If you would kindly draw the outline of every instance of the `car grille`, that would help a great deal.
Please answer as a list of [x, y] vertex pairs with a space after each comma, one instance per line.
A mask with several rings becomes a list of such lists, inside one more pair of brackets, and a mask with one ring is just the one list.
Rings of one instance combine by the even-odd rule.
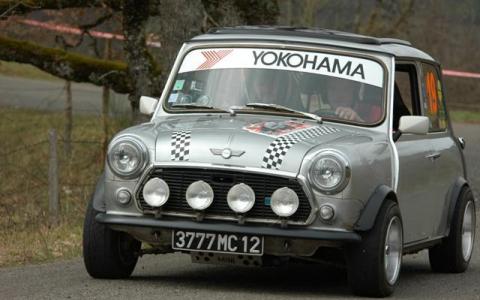
[[162, 179], [169, 185], [170, 195], [168, 202], [162, 208], [162, 214], [178, 213], [195, 215], [195, 211], [190, 207], [185, 199], [185, 194], [186, 190], [191, 183], [200, 180], [202, 180], [210, 184], [214, 192], [214, 200], [210, 207], [205, 210], [205, 219], [212, 215], [221, 216], [237, 219], [236, 213], [231, 210], [227, 203], [227, 193], [232, 186], [238, 183], [244, 183], [250, 186], [254, 191], [256, 196], [256, 200], [255, 204], [251, 210], [244, 215], [247, 220], [251, 218], [261, 219], [266, 221], [273, 220], [278, 220], [279, 218], [271, 209], [266, 198], [270, 197], [277, 188], [284, 187], [288, 187], [295, 191], [299, 198], [299, 207], [296, 213], [289, 217], [289, 221], [304, 223], [307, 221], [312, 209], [308, 200], [301, 186], [296, 180], [282, 177], [259, 174], [231, 171], [204, 169], [176, 168], [158, 168], [152, 170], [139, 187], [137, 194], [137, 199], [139, 206], [145, 214], [155, 213], [156, 209], [148, 205], [144, 200], [142, 191], [144, 185], [150, 178], [157, 177]]

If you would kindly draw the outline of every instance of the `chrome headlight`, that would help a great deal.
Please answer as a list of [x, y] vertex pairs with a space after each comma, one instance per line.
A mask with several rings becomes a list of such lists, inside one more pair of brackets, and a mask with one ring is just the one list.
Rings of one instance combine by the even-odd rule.
[[335, 151], [327, 150], [319, 153], [313, 161], [309, 171], [309, 180], [315, 188], [326, 194], [334, 194], [343, 190], [346, 186], [350, 178], [350, 167], [346, 158], [341, 154]]
[[126, 178], [131, 178], [137, 176], [144, 168], [148, 160], [148, 152], [145, 146], [140, 142], [131, 138], [125, 137], [126, 138], [121, 138], [114, 143], [110, 148], [107, 159], [109, 165], [112, 171], [118, 176]]

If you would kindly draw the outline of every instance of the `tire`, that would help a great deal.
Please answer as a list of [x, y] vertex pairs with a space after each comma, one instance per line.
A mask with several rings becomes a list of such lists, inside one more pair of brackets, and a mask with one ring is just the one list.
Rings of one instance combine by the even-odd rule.
[[138, 253], [142, 243], [134, 239], [129, 235], [125, 233], [112, 230], [105, 225], [96, 222], [95, 217], [98, 212], [93, 209], [93, 201], [90, 201], [86, 213], [83, 235], [83, 252], [84, 264], [89, 275], [94, 278], [115, 279], [128, 278], [135, 268], [138, 258]]
[[[450, 225], [450, 232], [448, 236], [442, 240], [442, 243], [429, 249], [429, 259], [431, 268], [434, 272], [451, 273], [460, 273], [466, 271], [472, 256], [475, 234], [476, 219], [475, 212], [475, 201], [471, 190], [466, 186], [462, 191], [456, 204]], [[464, 236], [465, 240], [462, 239]]]
[[[354, 294], [361, 296], [384, 297], [391, 295], [394, 289], [397, 284], [402, 263], [403, 241], [403, 228], [400, 211], [396, 202], [387, 199], [383, 204], [378, 214], [373, 228], [369, 231], [362, 234], [362, 241], [357, 244], [352, 244], [348, 246], [346, 254], [349, 285]], [[389, 244], [385, 243], [389, 235]]]

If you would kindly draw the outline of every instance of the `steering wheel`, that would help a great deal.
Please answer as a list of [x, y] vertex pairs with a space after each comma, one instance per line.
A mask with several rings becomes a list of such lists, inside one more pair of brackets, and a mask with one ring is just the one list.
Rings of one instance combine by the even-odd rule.
[[192, 98], [191, 96], [186, 94], [182, 94], [179, 98], [178, 103], [183, 104], [185, 104], [192, 103]]
[[338, 118], [338, 116], [335, 112], [334, 110], [328, 109], [320, 109], [312, 113], [321, 117], [331, 117]]
[[213, 101], [212, 100], [208, 95], [203, 95], [198, 98], [197, 99], [196, 104], [204, 106], [211, 106]]

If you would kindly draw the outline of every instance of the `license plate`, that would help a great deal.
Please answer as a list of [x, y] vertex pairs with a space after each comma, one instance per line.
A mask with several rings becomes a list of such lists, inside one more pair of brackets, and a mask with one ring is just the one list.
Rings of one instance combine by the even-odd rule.
[[174, 230], [172, 233], [172, 248], [177, 250], [200, 251], [208, 252], [231, 253], [238, 254], [259, 255], [263, 255], [263, 246], [264, 242], [263, 237], [252, 235], [224, 233], [217, 233], [192, 231]]

